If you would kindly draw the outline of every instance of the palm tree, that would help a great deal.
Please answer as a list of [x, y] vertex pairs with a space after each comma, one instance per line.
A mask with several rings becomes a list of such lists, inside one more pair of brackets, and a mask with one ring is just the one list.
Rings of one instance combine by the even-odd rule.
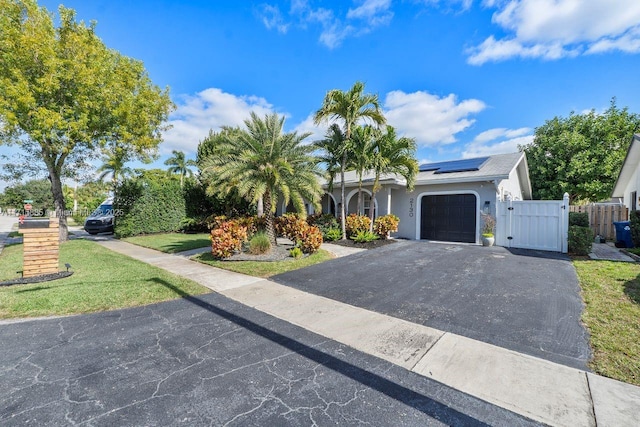
[[369, 120], [378, 125], [383, 125], [386, 121], [380, 107], [377, 95], [364, 94], [364, 84], [358, 81], [347, 92], [335, 89], [330, 91], [326, 94], [321, 107], [314, 115], [315, 125], [328, 121], [342, 121], [345, 143], [345, 148], [342, 152], [342, 158], [336, 162], [340, 166], [341, 189], [341, 206], [340, 210], [343, 239], [346, 239], [345, 189], [344, 176], [350, 151], [352, 131], [359, 121]]
[[133, 174], [133, 172], [131, 168], [125, 166], [125, 164], [128, 160], [126, 152], [116, 146], [113, 151], [107, 154], [105, 161], [96, 171], [101, 174], [98, 176], [98, 180], [103, 181], [106, 177], [111, 176], [113, 194], [115, 198], [118, 184], [124, 178]]
[[[407, 191], [412, 191], [414, 188], [416, 176], [419, 170], [418, 162], [415, 158], [415, 154], [417, 146], [413, 138], [402, 137], [398, 138], [393, 126], [386, 126], [386, 132], [380, 134], [374, 140], [374, 146], [371, 164], [371, 168], [375, 175], [371, 198], [373, 202], [376, 193], [380, 188], [379, 182], [380, 178], [383, 174], [394, 174], [399, 175], [405, 178]], [[373, 231], [373, 223], [374, 209], [372, 207], [369, 214], [371, 220], [370, 231]]]
[[340, 170], [340, 163], [343, 157], [343, 150], [345, 150], [345, 137], [339, 125], [334, 123], [328, 129], [324, 139], [313, 142], [313, 148], [320, 151], [316, 157], [318, 162], [326, 164], [326, 174], [328, 182], [327, 186], [330, 193], [333, 189], [333, 185], [336, 177]]
[[203, 179], [208, 185], [209, 192], [228, 194], [235, 190], [243, 197], [255, 203], [259, 200], [263, 199], [266, 230], [272, 244], [276, 244], [273, 220], [276, 203], [281, 196], [284, 200], [285, 205], [291, 201], [298, 212], [305, 213], [304, 199], [318, 205], [322, 192], [318, 179], [323, 174], [312, 154], [315, 147], [301, 143], [311, 134], [283, 133], [284, 118], [274, 114], [266, 115], [264, 120], [252, 112], [249, 120], [245, 120], [247, 131], [237, 132], [228, 132], [216, 149], [215, 155], [209, 156], [203, 163]]
[[168, 171], [170, 173], [176, 173], [180, 175], [180, 184], [182, 188], [184, 184], [184, 176], [192, 176], [193, 172], [188, 168], [192, 166], [197, 166], [197, 163], [193, 160], [186, 160], [184, 152], [175, 150], [172, 151], [173, 156], [168, 159], [163, 163], [168, 166], [169, 166]]
[[362, 211], [362, 190], [363, 174], [371, 168], [374, 152], [374, 138], [377, 130], [371, 126], [358, 126], [353, 130], [351, 143], [352, 154], [347, 169], [354, 168], [358, 179], [358, 188], [357, 211], [359, 215]]

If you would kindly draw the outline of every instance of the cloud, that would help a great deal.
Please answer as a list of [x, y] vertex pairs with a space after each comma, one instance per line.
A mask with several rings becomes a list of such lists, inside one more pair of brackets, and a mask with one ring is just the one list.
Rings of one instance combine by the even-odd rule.
[[328, 128], [327, 124], [319, 126], [314, 124], [313, 118], [314, 114], [312, 112], [306, 119], [292, 129], [300, 134], [305, 133], [312, 133], [309, 137], [305, 139], [305, 143], [310, 143], [314, 141], [324, 139]]
[[481, 44], [466, 50], [469, 55], [468, 62], [473, 65], [481, 65], [487, 62], [507, 60], [514, 57], [553, 60], [585, 54], [593, 54], [617, 50], [629, 53], [640, 53], [640, 3], [636, 0], [486, 0], [481, 4], [487, 8], [496, 9], [492, 17], [492, 22], [500, 27], [507, 36], [500, 38], [490, 34]]
[[277, 6], [266, 4], [260, 8], [258, 16], [268, 30], [276, 29], [282, 34], [286, 33], [292, 23], [305, 30], [311, 26], [320, 26], [318, 41], [330, 49], [334, 49], [340, 46], [347, 37], [358, 36], [371, 32], [376, 27], [389, 24], [394, 16], [391, 10], [392, 0], [361, 0], [356, 2], [357, 6], [349, 9], [344, 15], [335, 10], [321, 7], [314, 7], [309, 0], [292, 0], [290, 9], [287, 17], [288, 23]]
[[260, 116], [274, 112], [274, 107], [263, 98], [255, 96], [238, 96], [225, 92], [217, 88], [210, 88], [200, 92], [193, 96], [185, 96], [178, 104], [176, 111], [170, 116], [169, 123], [173, 127], [164, 133], [164, 141], [160, 147], [162, 153], [167, 153], [176, 150], [184, 151], [188, 154], [196, 152], [198, 143], [208, 135], [210, 129], [216, 130], [223, 126], [235, 126], [242, 125], [244, 120], [248, 118], [252, 110]]
[[451, 94], [445, 97], [441, 97], [422, 91], [407, 93], [400, 91], [392, 91], [387, 94], [384, 103], [385, 114], [389, 124], [395, 127], [403, 135], [415, 138], [418, 144], [424, 146], [433, 146], [451, 144], [457, 141], [456, 135], [470, 127], [475, 121], [471, 116], [484, 110], [486, 106], [482, 101], [474, 99], [459, 101], [455, 95]]
[[533, 142], [534, 136], [530, 127], [517, 128], [519, 129], [495, 128], [482, 132], [476, 136], [472, 142], [468, 144], [462, 154], [462, 158], [472, 158], [500, 154], [517, 152], [519, 146], [528, 144]]

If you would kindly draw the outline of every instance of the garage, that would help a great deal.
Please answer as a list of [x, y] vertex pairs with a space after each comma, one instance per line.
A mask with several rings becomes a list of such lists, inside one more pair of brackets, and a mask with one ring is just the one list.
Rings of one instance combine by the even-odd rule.
[[476, 243], [477, 201], [475, 194], [442, 194], [440, 195], [423, 195], [421, 202], [421, 221], [420, 238], [430, 240], [457, 242]]

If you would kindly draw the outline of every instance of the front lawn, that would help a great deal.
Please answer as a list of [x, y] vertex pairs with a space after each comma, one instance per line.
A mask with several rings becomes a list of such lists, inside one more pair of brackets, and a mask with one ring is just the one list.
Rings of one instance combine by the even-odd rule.
[[590, 340], [594, 355], [590, 366], [596, 373], [636, 385], [640, 385], [640, 264], [594, 260], [575, 260], [573, 262], [578, 274], [586, 306], [582, 318], [590, 333]]
[[144, 235], [126, 238], [121, 240], [137, 245], [153, 249], [167, 253], [174, 253], [211, 246], [211, 241], [208, 234], [203, 233], [199, 234], [165, 233], [161, 234]]
[[[64, 263], [70, 263], [75, 274], [66, 278], [48, 282], [26, 285], [14, 285], [0, 288], [0, 318], [11, 318], [74, 314], [109, 310], [137, 306], [174, 299], [187, 294], [202, 294], [210, 291], [192, 281], [180, 277], [155, 267], [111, 251], [91, 241], [75, 240], [62, 243], [60, 251], [60, 270], [65, 271]], [[23, 249], [21, 244], [6, 247], [0, 255], [0, 281], [12, 279], [20, 276], [16, 272], [22, 270]]]
[[194, 256], [192, 259], [215, 267], [228, 270], [253, 276], [266, 278], [272, 276], [323, 262], [332, 259], [332, 255], [328, 252], [322, 249], [317, 252], [306, 257], [297, 259], [292, 258], [281, 261], [266, 262], [264, 261], [221, 261], [214, 258], [210, 252], [208, 252]]

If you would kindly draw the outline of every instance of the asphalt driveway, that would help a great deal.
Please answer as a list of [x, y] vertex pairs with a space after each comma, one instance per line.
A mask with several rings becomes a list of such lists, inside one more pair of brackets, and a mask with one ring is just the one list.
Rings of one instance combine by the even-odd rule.
[[0, 424], [4, 426], [47, 425], [250, 425], [262, 426], [339, 425], [472, 425], [535, 425], [527, 419], [389, 363], [365, 354], [215, 294], [209, 294], [144, 307], [73, 317], [0, 325]]
[[412, 241], [400, 242], [273, 277], [269, 279], [305, 291], [392, 316], [472, 338], [577, 368], [586, 369], [590, 354], [587, 332], [580, 321], [583, 306], [575, 270], [566, 256], [540, 251], [510, 250], [500, 247], [485, 247]]

